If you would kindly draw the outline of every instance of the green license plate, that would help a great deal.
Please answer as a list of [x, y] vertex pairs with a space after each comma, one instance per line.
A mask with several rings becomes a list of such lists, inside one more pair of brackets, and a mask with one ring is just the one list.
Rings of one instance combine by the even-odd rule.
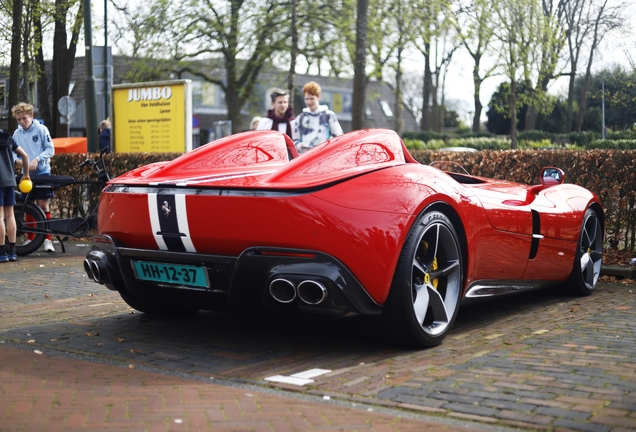
[[207, 271], [204, 267], [140, 261], [132, 261], [136, 279], [178, 285], [183, 285], [201, 288], [209, 288], [210, 284], [207, 275]]

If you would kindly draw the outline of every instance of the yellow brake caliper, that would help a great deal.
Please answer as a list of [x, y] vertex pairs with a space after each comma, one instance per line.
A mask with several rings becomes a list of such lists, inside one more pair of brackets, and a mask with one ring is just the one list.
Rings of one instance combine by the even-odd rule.
[[[427, 284], [431, 283], [433, 287], [437, 290], [438, 284], [438, 278], [436, 278], [431, 281], [429, 272], [432, 271], [436, 271], [438, 268], [437, 258], [435, 256], [432, 263], [432, 264], [429, 270], [424, 276], [424, 280], [425, 284]], [[428, 249], [428, 243], [424, 241], [423, 240], [423, 245], [424, 255], [425, 255]]]

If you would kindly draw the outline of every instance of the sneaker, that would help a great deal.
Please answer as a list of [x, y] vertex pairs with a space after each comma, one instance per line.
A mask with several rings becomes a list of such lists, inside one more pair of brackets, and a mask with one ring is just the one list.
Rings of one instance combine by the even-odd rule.
[[5, 254], [7, 253], [0, 255], [0, 263], [7, 262], [9, 262], [9, 257]]
[[44, 246], [44, 251], [47, 252], [55, 252], [55, 250], [50, 239], [45, 239], [43, 244]]
[[8, 257], [9, 261], [15, 262], [16, 260], [17, 262], [17, 256], [15, 252], [11, 253], [9, 253]]

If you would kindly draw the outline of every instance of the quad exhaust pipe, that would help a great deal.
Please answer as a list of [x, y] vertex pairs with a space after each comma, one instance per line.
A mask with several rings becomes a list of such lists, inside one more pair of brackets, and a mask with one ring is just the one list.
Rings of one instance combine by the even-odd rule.
[[286, 304], [290, 303], [298, 297], [303, 302], [310, 305], [317, 305], [321, 303], [326, 299], [328, 291], [325, 286], [318, 282], [311, 280], [307, 280], [300, 282], [297, 286], [290, 280], [282, 278], [278, 278], [270, 282], [269, 289], [270, 294], [277, 302]]
[[83, 263], [83, 266], [87, 276], [94, 280], [96, 282], [102, 284], [107, 282], [107, 271], [104, 263], [97, 260], [93, 259], [86, 258]]
[[307, 304], [312, 305], [317, 305], [323, 302], [327, 296], [327, 289], [321, 284], [315, 281], [307, 280], [300, 283], [297, 288], [298, 296], [301, 300]]
[[289, 303], [293, 301], [296, 297], [296, 289], [293, 283], [286, 279], [275, 279], [270, 283], [269, 288], [270, 295], [277, 301], [281, 303]]

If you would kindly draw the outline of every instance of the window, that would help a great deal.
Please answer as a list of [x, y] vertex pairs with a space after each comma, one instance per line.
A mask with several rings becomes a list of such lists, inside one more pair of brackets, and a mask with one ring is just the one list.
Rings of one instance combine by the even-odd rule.
[[0, 107], [4, 108], [6, 107], [5, 92], [5, 81], [0, 81]]
[[218, 99], [222, 99], [222, 95], [220, 95], [216, 85], [208, 82], [198, 81], [192, 81], [192, 102], [194, 106], [200, 106], [215, 107], [220, 105]]
[[207, 106], [217, 106], [216, 99], [216, 85], [205, 81], [202, 85], [202, 105]]
[[331, 96], [332, 106], [332, 110], [337, 113], [351, 113], [352, 105], [352, 94], [348, 93], [332, 93]]
[[393, 117], [393, 113], [391, 109], [390, 105], [387, 101], [381, 100], [380, 103], [382, 110], [384, 113], [386, 117]]
[[352, 94], [350, 93], [346, 93], [342, 94], [342, 113], [349, 113], [349, 115], [352, 111]]

